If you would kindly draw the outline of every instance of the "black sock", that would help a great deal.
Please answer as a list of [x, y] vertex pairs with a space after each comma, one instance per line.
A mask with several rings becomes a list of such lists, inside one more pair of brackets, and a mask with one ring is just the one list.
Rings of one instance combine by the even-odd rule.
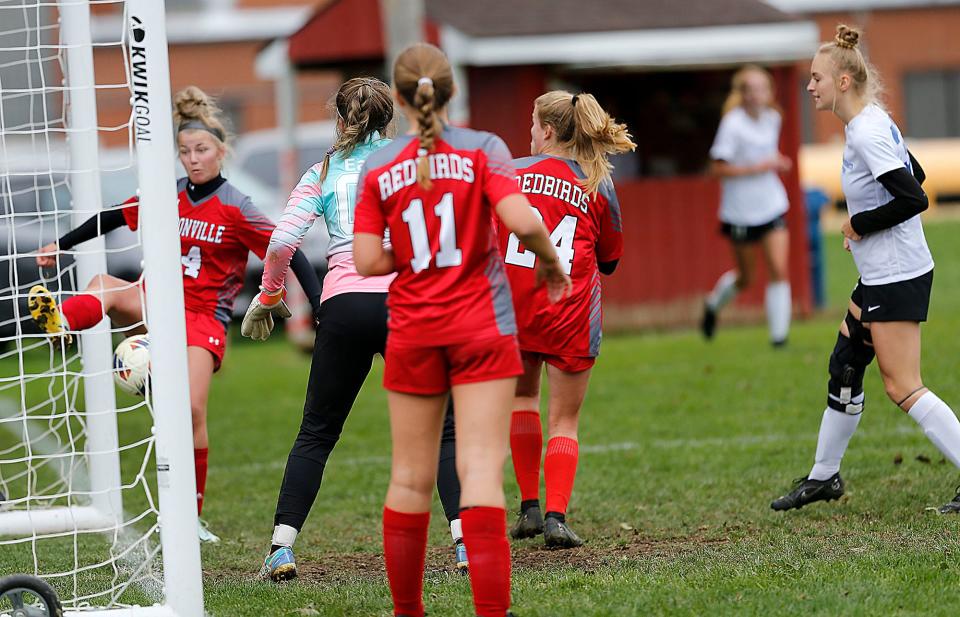
[[539, 509], [540, 505], [538, 498], [531, 500], [525, 500], [521, 501], [521, 505], [520, 506], [521, 512], [525, 512], [529, 509], [535, 507]]
[[276, 551], [280, 549], [281, 547], [280, 545], [272, 544], [270, 548], [270, 554], [272, 554]]
[[562, 523], [565, 523], [565, 514], [563, 513], [551, 511], [546, 513], [545, 518], [553, 518], [557, 520]]

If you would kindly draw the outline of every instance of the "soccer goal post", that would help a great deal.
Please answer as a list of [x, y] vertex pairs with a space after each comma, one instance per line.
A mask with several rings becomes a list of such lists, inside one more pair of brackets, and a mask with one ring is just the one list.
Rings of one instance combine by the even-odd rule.
[[[55, 588], [68, 615], [202, 617], [203, 605], [187, 364], [168, 56], [163, 2], [155, 0], [2, 0], [0, 4], [0, 239], [4, 246], [0, 276], [0, 574], [25, 573], [42, 577]], [[41, 331], [32, 320], [26, 298], [41, 284], [59, 304], [86, 292], [102, 301], [112, 292], [94, 284], [105, 273], [140, 298], [140, 321], [113, 325], [107, 316], [97, 325], [81, 332], [65, 330], [74, 340]], [[36, 256], [43, 248], [103, 209], [133, 196], [140, 213], [137, 233], [122, 229], [56, 253], [56, 267], [39, 268]], [[150, 337], [150, 390], [146, 399], [115, 394], [113, 348], [119, 338], [147, 329]]]

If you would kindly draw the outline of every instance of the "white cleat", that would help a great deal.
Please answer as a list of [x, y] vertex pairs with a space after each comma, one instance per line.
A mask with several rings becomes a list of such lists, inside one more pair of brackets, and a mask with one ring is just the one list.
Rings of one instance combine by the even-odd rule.
[[202, 544], [215, 544], [220, 542], [220, 538], [212, 532], [210, 530], [207, 523], [203, 520], [199, 518], [199, 539]]

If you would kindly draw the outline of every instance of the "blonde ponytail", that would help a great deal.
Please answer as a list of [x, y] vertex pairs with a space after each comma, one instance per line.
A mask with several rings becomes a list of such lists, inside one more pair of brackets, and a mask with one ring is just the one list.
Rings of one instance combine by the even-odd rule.
[[552, 125], [557, 135], [557, 145], [570, 153], [584, 171], [586, 178], [582, 183], [584, 190], [593, 195], [602, 184], [610, 179], [613, 166], [609, 161], [609, 156], [635, 150], [636, 146], [625, 124], [618, 123], [602, 108], [593, 95], [584, 93], [574, 95], [565, 91], [550, 91], [538, 97], [535, 102], [535, 110], [541, 125]]

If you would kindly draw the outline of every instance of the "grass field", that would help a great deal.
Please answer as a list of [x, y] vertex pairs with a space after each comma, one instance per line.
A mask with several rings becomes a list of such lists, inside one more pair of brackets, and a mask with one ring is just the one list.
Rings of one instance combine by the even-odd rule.
[[[533, 541], [514, 545], [514, 609], [518, 617], [566, 615], [955, 615], [960, 594], [960, 520], [924, 510], [952, 498], [959, 475], [928, 442], [914, 423], [886, 400], [875, 368], [867, 374], [867, 411], [843, 464], [849, 493], [841, 501], [783, 514], [770, 511], [769, 502], [810, 469], [825, 396], [826, 364], [856, 271], [834, 235], [827, 238], [830, 308], [817, 318], [795, 324], [787, 350], [770, 349], [763, 326], [722, 329], [711, 345], [691, 331], [606, 338], [583, 413], [580, 467], [568, 520], [588, 545], [575, 551], [549, 552]], [[204, 515], [223, 543], [202, 548], [207, 611], [216, 616], [265, 615], [389, 615], [390, 599], [380, 556], [380, 513], [389, 471], [389, 441], [379, 362], [365, 386], [327, 469], [319, 498], [296, 547], [302, 578], [283, 587], [259, 581], [254, 576], [269, 543], [273, 513], [285, 458], [298, 426], [309, 360], [279, 340], [262, 345], [234, 339], [225, 369], [214, 381], [210, 407], [211, 465]], [[938, 263], [930, 322], [924, 329], [924, 381], [960, 410], [957, 341], [960, 318], [960, 222], [928, 225], [928, 238]], [[440, 616], [473, 614], [467, 579], [454, 573], [442, 511], [435, 503], [425, 593], [428, 613]], [[517, 504], [517, 492], [508, 463], [506, 489], [510, 504]], [[14, 566], [0, 549], [0, 573]]]

